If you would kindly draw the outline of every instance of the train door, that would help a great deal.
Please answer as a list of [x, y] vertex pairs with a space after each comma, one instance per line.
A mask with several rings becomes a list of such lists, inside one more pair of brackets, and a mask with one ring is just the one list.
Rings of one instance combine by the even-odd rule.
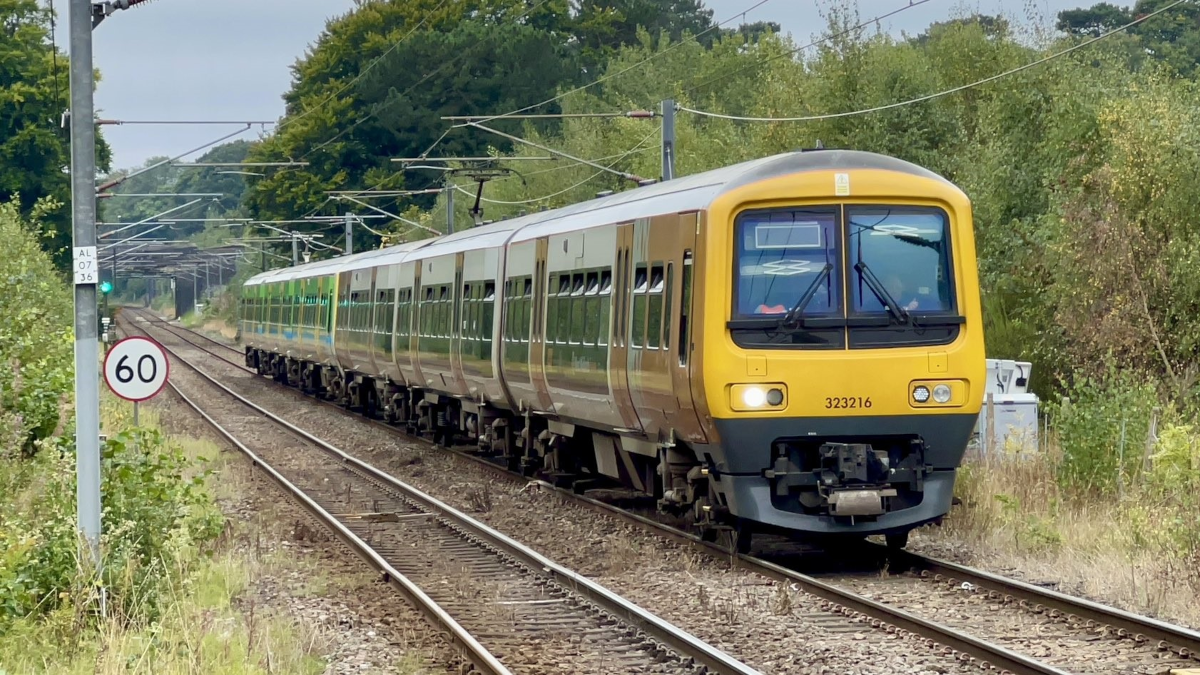
[[554, 411], [545, 375], [545, 332], [546, 319], [548, 270], [547, 272], [548, 239], [544, 237], [536, 240], [534, 286], [533, 290], [534, 310], [533, 337], [530, 342], [530, 352], [531, 380], [536, 391], [540, 410]]
[[418, 356], [421, 328], [426, 319], [422, 310], [432, 311], [433, 307], [423, 302], [422, 283], [422, 273], [425, 265], [423, 260], [418, 259], [413, 266], [414, 276], [412, 285], [413, 297], [410, 309], [413, 317], [411, 322], [409, 352], [414, 376], [412, 382], [423, 386], [425, 379]]
[[680, 213], [674, 252], [668, 264], [668, 277], [671, 277], [667, 315], [665, 319], [667, 333], [671, 338], [666, 348], [667, 363], [671, 373], [671, 383], [677, 408], [675, 413], [668, 418], [678, 438], [694, 442], [706, 442], [706, 437], [700, 424], [692, 392], [693, 377], [700, 372], [692, 367], [692, 332], [696, 323], [694, 319], [695, 251], [700, 228], [700, 212]]
[[461, 392], [468, 391], [465, 381], [462, 364], [462, 354], [463, 342], [467, 332], [463, 329], [468, 320], [468, 308], [464, 285], [464, 254], [460, 252], [455, 255], [455, 268], [453, 292], [454, 303], [450, 333], [450, 369], [453, 377], [457, 382], [455, 390]]
[[671, 310], [669, 304], [675, 286], [673, 256], [677, 248], [678, 215], [673, 214], [636, 221], [632, 229], [632, 276], [629, 296], [630, 318], [628, 365], [631, 396], [644, 430], [648, 435], [665, 440], [678, 406], [672, 387], [671, 370], [668, 357], [670, 340], [669, 323]]
[[612, 330], [609, 366], [610, 374], [610, 385], [626, 431], [641, 431], [642, 427], [631, 396], [629, 373], [629, 331], [630, 298], [632, 275], [632, 249], [634, 226], [631, 222], [617, 227], [617, 253], [614, 268], [614, 281], [612, 309]]

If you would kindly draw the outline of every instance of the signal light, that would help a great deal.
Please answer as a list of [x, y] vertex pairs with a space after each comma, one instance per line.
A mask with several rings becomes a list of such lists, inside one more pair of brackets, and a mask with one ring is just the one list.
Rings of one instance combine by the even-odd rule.
[[103, 281], [100, 285], [99, 289], [102, 294], [107, 294], [111, 292], [113, 288], [112, 283], [108, 281]]

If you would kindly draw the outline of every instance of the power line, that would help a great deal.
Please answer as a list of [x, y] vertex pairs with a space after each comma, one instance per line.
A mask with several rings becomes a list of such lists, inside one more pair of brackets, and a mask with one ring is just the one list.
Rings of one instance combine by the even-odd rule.
[[1191, 0], [1177, 0], [1172, 3], [1122, 26], [1094, 38], [1038, 60], [998, 74], [967, 84], [932, 94], [908, 100], [861, 110], [838, 113], [798, 117], [754, 117], [730, 115], [692, 109], [679, 105], [679, 110], [702, 116], [736, 121], [757, 122], [795, 122], [814, 121], [862, 115], [901, 107], [935, 99], [995, 81], [1029, 69], [1083, 48], [1112, 35], [1126, 30], [1155, 16]]
[[136, 171], [99, 186], [95, 189], [98, 193], [107, 191], [116, 187], [134, 177], [158, 168], [164, 165], [175, 162], [184, 157], [217, 144], [241, 134], [251, 129], [251, 125], [247, 125], [246, 127], [221, 137], [213, 141], [197, 147], [174, 157], [159, 162], [155, 164]]
[[259, 125], [263, 126], [276, 124], [276, 121], [253, 120], [130, 120], [108, 119], [98, 119], [96, 125], [111, 125], [115, 126], [128, 125]]
[[910, 0], [909, 4], [887, 13], [880, 15], [839, 32], [828, 35], [804, 45], [779, 54], [773, 55], [759, 62], [749, 64], [733, 71], [717, 76], [685, 90], [689, 94], [715, 83], [746, 71], [750, 69], [764, 65], [778, 59], [793, 55], [833, 39], [844, 36], [912, 8], [930, 1], [931, 0]]
[[475, 122], [469, 122], [469, 126], [481, 129], [529, 146], [563, 157], [567, 159], [612, 173], [621, 177], [639, 183], [643, 183], [647, 180], [632, 173], [617, 171], [586, 159], [582, 159], [561, 151], [555, 150], [546, 146], [491, 128]]
[[[628, 72], [683, 45], [697, 40], [704, 35], [723, 26], [728, 23], [754, 10], [771, 0], [759, 0], [757, 3], [720, 23], [715, 24], [695, 35], [670, 45], [665, 49], [656, 52], [636, 63], [618, 72], [608, 74], [593, 81], [575, 88], [539, 103], [521, 108], [503, 114], [492, 116], [478, 122], [487, 122], [497, 119], [511, 116], [558, 101], [567, 96], [592, 87]], [[474, 122], [466, 122], [455, 126], [474, 126]]]
[[[615, 156], [617, 160], [609, 164], [607, 168], [597, 171], [587, 178], [569, 187], [551, 194], [532, 199], [517, 201], [511, 201], [497, 200], [480, 197], [481, 201], [488, 203], [502, 205], [527, 205], [547, 200], [569, 192], [595, 179], [630, 156], [651, 149], [642, 147], [645, 143], [659, 133], [661, 129], [655, 129], [631, 149], [623, 153], [602, 159], [610, 159]], [[453, 188], [470, 196], [476, 196], [459, 185], [455, 184]], [[558, 170], [570, 167], [556, 167], [549, 170]]]

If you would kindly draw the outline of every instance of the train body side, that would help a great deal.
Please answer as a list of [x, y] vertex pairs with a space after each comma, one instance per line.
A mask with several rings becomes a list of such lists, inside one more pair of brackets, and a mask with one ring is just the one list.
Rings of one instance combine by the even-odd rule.
[[[347, 258], [324, 268], [306, 266], [256, 277], [246, 285], [255, 302], [242, 328], [249, 349], [315, 362], [332, 397], [345, 397], [385, 408], [385, 417], [404, 421], [414, 430], [475, 436], [481, 448], [553, 472], [607, 477], [660, 498], [660, 507], [691, 511], [704, 529], [730, 522], [823, 534], [901, 533], [948, 511], [953, 479], [982, 400], [984, 359], [970, 203], [956, 187], [922, 168], [867, 152], [791, 152], [545, 213]], [[909, 243], [940, 254], [925, 299], [903, 314], [882, 300], [888, 293], [862, 265], [888, 272]], [[824, 288], [823, 306], [815, 315], [802, 288]], [[287, 312], [317, 288], [317, 309]], [[932, 293], [943, 305], [929, 311], [919, 307]], [[814, 261], [834, 269], [823, 282]], [[876, 252], [900, 245], [895, 260]], [[327, 292], [333, 300], [326, 313], [319, 304]]]

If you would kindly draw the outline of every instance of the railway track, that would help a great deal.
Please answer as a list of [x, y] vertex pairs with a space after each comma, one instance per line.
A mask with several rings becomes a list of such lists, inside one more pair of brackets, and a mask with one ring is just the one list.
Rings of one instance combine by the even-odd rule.
[[[478, 671], [485, 673], [701, 673], [752, 675], [758, 672], [614, 593], [457, 510], [350, 455], [260, 407], [224, 385], [189, 360], [188, 349], [159, 340], [175, 361], [187, 368], [181, 380], [193, 375], [224, 396], [204, 408], [172, 382], [174, 392], [277, 482], [298, 503], [394, 584], [435, 623], [445, 628]], [[144, 325], [133, 330], [151, 335]], [[129, 334], [130, 323], [122, 321], [122, 328]], [[281, 444], [281, 431], [289, 440]]]
[[[767, 577], [795, 585], [819, 599], [821, 608], [893, 633], [916, 635], [957, 652], [957, 657], [1016, 673], [1165, 673], [1197, 665], [1194, 659], [1200, 652], [1200, 633], [1018, 581], [907, 552], [888, 558], [882, 548], [867, 544], [859, 552], [868, 557], [874, 556], [905, 572], [881, 578], [877, 568], [872, 575], [826, 575], [824, 579], [798, 573], [784, 555], [773, 560], [735, 555], [737, 566]], [[717, 554], [730, 555], [718, 547], [662, 523], [607, 504], [541, 483], [578, 503], [650, 529], [673, 540]], [[244, 366], [188, 338], [198, 338], [241, 359], [241, 351], [208, 337], [155, 320], [166, 330], [213, 356], [248, 371]], [[529, 481], [481, 458], [451, 451], [508, 477]], [[411, 440], [419, 440], [381, 422], [374, 425]], [[974, 637], [982, 632], [990, 641]], [[936, 616], [940, 624], [923, 617]]]

